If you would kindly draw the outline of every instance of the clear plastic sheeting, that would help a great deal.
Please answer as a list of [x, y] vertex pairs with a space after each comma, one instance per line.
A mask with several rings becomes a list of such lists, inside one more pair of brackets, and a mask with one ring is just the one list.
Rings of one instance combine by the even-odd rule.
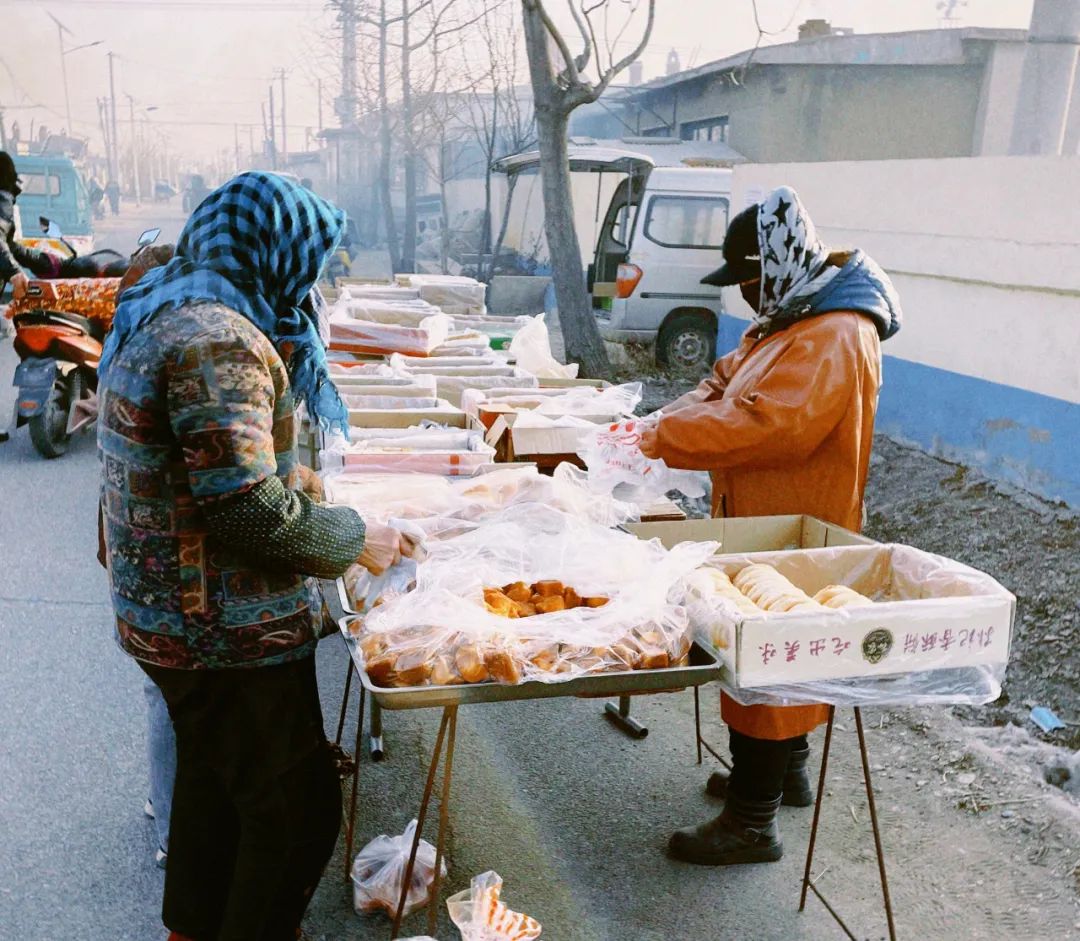
[[[409, 687], [494, 681], [513, 685], [524, 681], [559, 682], [590, 674], [666, 668], [685, 664], [691, 646], [690, 625], [685, 609], [669, 600], [671, 589], [716, 551], [716, 543], [685, 543], [668, 552], [658, 541], [644, 541], [535, 503], [515, 506], [486, 521], [483, 527], [450, 540], [428, 543], [428, 558], [417, 568], [415, 589], [380, 605], [376, 598], [365, 620], [359, 646], [368, 675], [377, 686]], [[502, 612], [491, 592], [512, 585], [532, 594], [531, 615]]]
[[572, 379], [577, 377], [579, 369], [577, 364], [565, 365], [556, 360], [551, 351], [550, 338], [543, 314], [539, 314], [528, 323], [521, 327], [511, 341], [509, 348], [510, 355], [522, 369], [540, 378], [549, 378]]
[[[1016, 599], [990, 576], [957, 562], [904, 545], [885, 544], [718, 556], [687, 579], [677, 600], [684, 602], [698, 639], [718, 650], [725, 665], [724, 686], [736, 700], [748, 705], [823, 702], [839, 705], [885, 705], [980, 704], [997, 699], [1007, 666]], [[733, 579], [749, 564], [768, 564], [813, 601], [788, 611], [762, 610], [735, 595], [716, 570]], [[839, 584], [865, 597], [850, 607], [830, 608], [811, 599], [829, 597], [828, 589]]]
[[402, 325], [361, 320], [336, 308], [330, 319], [331, 341], [331, 350], [369, 355], [386, 355], [397, 353], [425, 356], [447, 343], [452, 326], [450, 318], [440, 312], [422, 319], [415, 325]]
[[[352, 869], [352, 878], [354, 889], [354, 909], [359, 914], [369, 914], [381, 911], [391, 917], [395, 916], [400, 903], [406, 871], [417, 826], [415, 818], [410, 823], [403, 834], [396, 836], [381, 835], [365, 846], [355, 858]], [[432, 902], [435, 872], [436, 848], [424, 840], [420, 840], [404, 910], [405, 917]], [[447, 875], [446, 861], [441, 860], [441, 878]]]
[[630, 419], [599, 428], [584, 440], [579, 455], [587, 465], [590, 484], [598, 493], [612, 494], [623, 500], [643, 505], [654, 504], [671, 491], [679, 491], [689, 498], [700, 498], [707, 492], [707, 477], [699, 472], [671, 469], [661, 460], [648, 459], [640, 450], [641, 433], [645, 425], [642, 421]]
[[473, 878], [469, 888], [447, 899], [447, 906], [451, 919], [460, 932], [462, 941], [533, 941], [541, 936], [542, 926], [532, 916], [512, 911], [501, 898], [503, 881], [497, 873], [490, 871]]
[[450, 275], [405, 273], [397, 276], [397, 283], [419, 291], [420, 298], [441, 308], [447, 313], [453, 315], [483, 315], [486, 311], [486, 285], [470, 277]]
[[634, 519], [636, 508], [611, 499], [599, 498], [588, 490], [583, 472], [565, 463], [557, 468], [553, 476], [541, 475], [535, 467], [505, 468], [461, 480], [426, 474], [369, 474], [355, 475], [332, 473], [324, 476], [326, 498], [329, 503], [351, 506], [367, 520], [384, 523], [392, 519], [414, 520], [431, 538], [446, 538], [470, 531], [509, 507], [530, 503], [542, 505], [600, 526], [613, 527]]

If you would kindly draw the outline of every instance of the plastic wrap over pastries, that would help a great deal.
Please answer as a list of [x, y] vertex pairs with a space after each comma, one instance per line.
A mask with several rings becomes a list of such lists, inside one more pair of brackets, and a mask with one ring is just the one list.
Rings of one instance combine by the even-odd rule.
[[685, 663], [691, 644], [689, 621], [684, 607], [669, 600], [671, 589], [715, 551], [715, 544], [686, 544], [668, 552], [656, 541], [644, 542], [626, 533], [591, 524], [537, 503], [512, 507], [476, 531], [430, 546], [430, 557], [417, 568], [415, 589], [374, 607], [364, 618], [357, 640], [367, 672], [376, 686], [401, 687], [487, 682], [514, 684], [529, 680], [556, 682], [589, 674], [667, 668]]

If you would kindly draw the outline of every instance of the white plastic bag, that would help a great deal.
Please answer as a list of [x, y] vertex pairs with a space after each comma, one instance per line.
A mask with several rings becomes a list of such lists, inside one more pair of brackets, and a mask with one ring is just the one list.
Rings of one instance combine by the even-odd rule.
[[[415, 818], [400, 836], [381, 835], [370, 842], [356, 856], [352, 869], [352, 879], [354, 886], [354, 909], [359, 915], [383, 911], [390, 917], [395, 917], [400, 901], [405, 874], [417, 825]], [[424, 840], [420, 840], [404, 911], [405, 917], [430, 903], [434, 884], [436, 848]], [[441, 860], [441, 874], [444, 879], [447, 873], [446, 862]]]
[[645, 424], [641, 419], [632, 419], [599, 428], [585, 440], [579, 455], [587, 465], [590, 484], [598, 493], [612, 494], [623, 500], [641, 505], [656, 503], [669, 491], [676, 490], [691, 498], [703, 497], [707, 491], [702, 475], [697, 472], [671, 469], [661, 460], [648, 459], [640, 450], [641, 433]]
[[541, 936], [542, 926], [533, 917], [510, 910], [501, 899], [503, 881], [497, 873], [489, 871], [472, 878], [470, 888], [447, 899], [447, 907], [452, 921], [461, 933], [462, 941], [533, 941]]
[[578, 364], [563, 365], [557, 361], [551, 353], [550, 340], [544, 314], [539, 314], [518, 331], [511, 342], [509, 349], [511, 355], [519, 367], [540, 378], [576, 378], [579, 370]]
[[[533, 502], [513, 507], [489, 519], [480, 529], [430, 545], [430, 556], [418, 569], [415, 589], [375, 607], [366, 618], [359, 648], [368, 674], [376, 685], [394, 687], [459, 684], [491, 681], [512, 685], [527, 681], [560, 682], [591, 674], [670, 668], [684, 663], [690, 648], [689, 623], [685, 610], [668, 599], [671, 589], [715, 552], [716, 543], [686, 543], [669, 552], [657, 541], [644, 541]], [[524, 597], [514, 599], [520, 606], [500, 614], [498, 604], [512, 599], [498, 594], [503, 587], [509, 593], [524, 591]]]

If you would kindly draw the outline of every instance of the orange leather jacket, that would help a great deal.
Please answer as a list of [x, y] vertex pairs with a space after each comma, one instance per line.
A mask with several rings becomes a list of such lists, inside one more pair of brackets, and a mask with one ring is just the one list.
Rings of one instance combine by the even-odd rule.
[[[784, 514], [808, 514], [856, 531], [861, 528], [863, 495], [868, 472], [881, 371], [880, 343], [877, 326], [870, 318], [851, 311], [834, 311], [801, 321], [762, 340], [754, 327], [744, 335], [738, 348], [715, 363], [713, 374], [694, 390], [666, 408], [658, 426], [659, 454], [671, 467], [711, 471], [714, 516], [750, 516]], [[725, 695], [722, 699], [722, 716], [730, 727], [753, 737], [778, 740], [805, 734], [828, 718], [824, 705], [791, 707], [741, 706]]]

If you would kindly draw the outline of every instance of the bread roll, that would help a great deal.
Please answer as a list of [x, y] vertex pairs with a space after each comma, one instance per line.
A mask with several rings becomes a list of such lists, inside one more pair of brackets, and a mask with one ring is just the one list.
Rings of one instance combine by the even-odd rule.
[[491, 678], [497, 682], [509, 685], [515, 685], [520, 683], [522, 678], [520, 666], [512, 655], [505, 647], [496, 646], [487, 650], [484, 657], [484, 664]]
[[535, 604], [536, 611], [541, 614], [546, 614], [566, 610], [567, 606], [562, 595], [545, 596], [541, 597]]
[[814, 596], [814, 600], [825, 607], [836, 609], [847, 607], [853, 607], [866, 606], [874, 603], [869, 598], [844, 585], [829, 585], [822, 589]]
[[478, 683], [487, 681], [489, 677], [489, 672], [485, 664], [484, 659], [477, 645], [472, 643], [459, 646], [455, 653], [455, 664], [462, 678], [468, 683]]
[[565, 588], [562, 582], [553, 580], [544, 580], [536, 583], [532, 586], [535, 593], [543, 597], [547, 597], [562, 596]]

